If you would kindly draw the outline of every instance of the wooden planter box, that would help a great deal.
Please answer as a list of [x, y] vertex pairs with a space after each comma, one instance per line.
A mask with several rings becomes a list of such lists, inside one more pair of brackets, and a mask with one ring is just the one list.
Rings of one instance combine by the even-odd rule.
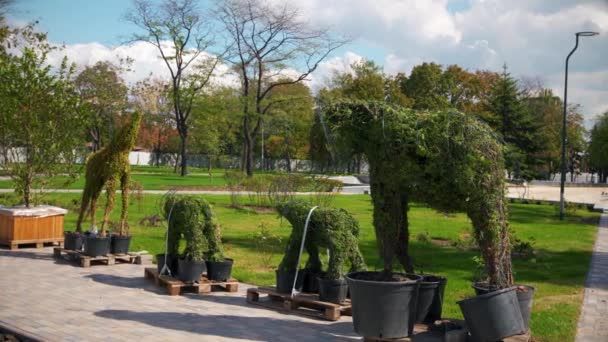
[[57, 243], [61, 246], [64, 240], [64, 216], [68, 211], [61, 208], [50, 206], [39, 206], [30, 208], [20, 207], [0, 207], [0, 245], [4, 245], [9, 246], [11, 250], [17, 248], [21, 244], [36, 244], [37, 249], [43, 247], [43, 243]]

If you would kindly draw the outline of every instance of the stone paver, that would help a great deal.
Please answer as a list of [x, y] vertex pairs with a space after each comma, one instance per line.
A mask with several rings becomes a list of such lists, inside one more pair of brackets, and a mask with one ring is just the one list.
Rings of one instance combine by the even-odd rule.
[[576, 342], [604, 342], [608, 341], [608, 212], [604, 212], [601, 218], [596, 239], [591, 265], [585, 286], [584, 300], [578, 324], [577, 337]]
[[215, 292], [211, 295], [190, 295], [169, 297], [143, 277], [143, 266], [127, 264], [81, 268], [63, 261], [53, 260], [51, 248], [31, 250], [24, 249], [15, 251], [0, 249], [0, 325], [45, 341], [175, 341], [179, 340], [222, 341], [344, 341], [361, 340], [354, 334], [350, 316], [335, 322], [321, 321], [293, 315], [287, 315], [247, 304], [245, 298], [246, 285], [240, 286], [238, 293]]

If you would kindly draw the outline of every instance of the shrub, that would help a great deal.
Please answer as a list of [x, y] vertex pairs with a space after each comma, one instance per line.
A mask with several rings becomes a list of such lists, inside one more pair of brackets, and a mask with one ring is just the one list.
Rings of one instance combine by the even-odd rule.
[[271, 183], [269, 177], [265, 175], [255, 175], [257, 176], [249, 177], [245, 178], [242, 183], [244, 189], [249, 192], [249, 198], [251, 202], [258, 206], [266, 206], [266, 194], [268, 193]]
[[431, 238], [429, 232], [427, 231], [423, 232], [419, 232], [416, 236], [416, 240], [419, 242], [424, 243], [429, 243], [431, 242]]
[[261, 258], [263, 266], [267, 268], [271, 266], [271, 262], [275, 252], [281, 245], [281, 240], [280, 236], [273, 234], [272, 232], [265, 222], [261, 222], [258, 226], [259, 231], [253, 234], [252, 238], [254, 243], [255, 249], [257, 253]]
[[246, 177], [244, 173], [240, 171], [236, 170], [226, 170], [224, 176], [228, 190], [230, 191], [230, 198], [231, 204], [234, 208], [239, 205], [241, 196], [240, 192], [242, 189], [242, 182]]

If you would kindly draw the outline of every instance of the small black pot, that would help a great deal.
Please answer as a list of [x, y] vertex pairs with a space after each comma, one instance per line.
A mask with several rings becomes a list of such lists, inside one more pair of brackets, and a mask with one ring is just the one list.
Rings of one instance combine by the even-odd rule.
[[[177, 276], [179, 272], [178, 265], [178, 257], [179, 256], [169, 255], [167, 259], [167, 265], [170, 270], [172, 276], [175, 277]], [[160, 274], [165, 263], [165, 254], [157, 254], [156, 257], [157, 263], [157, 267], [159, 274]]]
[[[445, 288], [446, 278], [433, 275], [422, 275], [422, 278], [417, 299], [416, 312], [416, 323], [420, 323], [427, 322], [431, 323], [441, 318], [443, 294], [441, 286], [443, 280], [443, 289]], [[437, 310], [438, 305], [438, 319], [433, 316], [437, 316], [437, 312], [434, 312], [434, 315], [429, 315], [433, 306], [437, 306], [433, 309]]]
[[471, 335], [475, 341], [499, 341], [506, 337], [526, 333], [516, 293], [516, 287], [494, 291], [464, 300], [458, 302]]
[[302, 292], [307, 293], [319, 293], [319, 285], [318, 278], [322, 278], [325, 276], [325, 272], [316, 272], [308, 269], [304, 269], [300, 271], [303, 275]]
[[[295, 276], [296, 276], [295, 272], [287, 271], [276, 270], [276, 288], [277, 292], [287, 294], [291, 294]], [[298, 277], [294, 288], [298, 291], [302, 291], [302, 284], [303, 276], [302, 272], [298, 272]]]
[[65, 232], [64, 233], [64, 249], [69, 250], [78, 250], [78, 251], [82, 250], [83, 244], [83, 235], [77, 232], [73, 232], [67, 231]]
[[523, 285], [517, 285], [517, 290], [516, 292], [524, 325], [526, 332], [529, 328], [529, 323], [533, 301], [533, 299], [535, 292], [535, 287], [531, 286]]
[[111, 238], [110, 236], [104, 237], [89, 235], [84, 240], [84, 254], [88, 256], [95, 257], [109, 254], [110, 250]]
[[231, 272], [233, 263], [233, 259], [226, 258], [222, 261], [206, 261], [207, 277], [209, 280], [218, 281], [226, 281], [231, 278]]
[[195, 261], [188, 258], [178, 258], [178, 267], [179, 271], [178, 275], [178, 279], [186, 283], [190, 283], [199, 282], [202, 275], [206, 270], [206, 264], [204, 260], [200, 261]]
[[346, 278], [351, 295], [353, 323], [355, 332], [365, 337], [386, 338], [386, 339], [406, 337], [413, 333], [417, 298], [421, 276], [412, 274], [399, 274], [410, 279], [406, 281], [376, 281], [356, 279], [361, 275], [377, 273], [378, 272], [356, 272], [347, 275]]
[[348, 290], [348, 286], [347, 282], [343, 279], [335, 280], [329, 279], [317, 278], [318, 283], [319, 295], [319, 300], [325, 302], [329, 302], [337, 304], [343, 303], [346, 299], [347, 294]]
[[111, 253], [114, 254], [126, 254], [129, 252], [129, 248], [131, 240], [131, 236], [127, 235], [123, 236], [115, 234], [111, 236]]

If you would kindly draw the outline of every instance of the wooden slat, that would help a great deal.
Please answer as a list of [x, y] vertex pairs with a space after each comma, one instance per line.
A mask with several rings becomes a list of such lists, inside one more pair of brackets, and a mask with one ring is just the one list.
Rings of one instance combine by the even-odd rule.
[[218, 281], [212, 281], [204, 277], [200, 278], [199, 283], [187, 284], [175, 278], [165, 275], [159, 275], [158, 269], [154, 266], [149, 268], [145, 268], [144, 273], [145, 278], [153, 280], [156, 286], [165, 287], [169, 295], [173, 296], [188, 292], [203, 293], [211, 293], [215, 289], [221, 289], [227, 292], [238, 292], [238, 280], [232, 278], [224, 282]]

